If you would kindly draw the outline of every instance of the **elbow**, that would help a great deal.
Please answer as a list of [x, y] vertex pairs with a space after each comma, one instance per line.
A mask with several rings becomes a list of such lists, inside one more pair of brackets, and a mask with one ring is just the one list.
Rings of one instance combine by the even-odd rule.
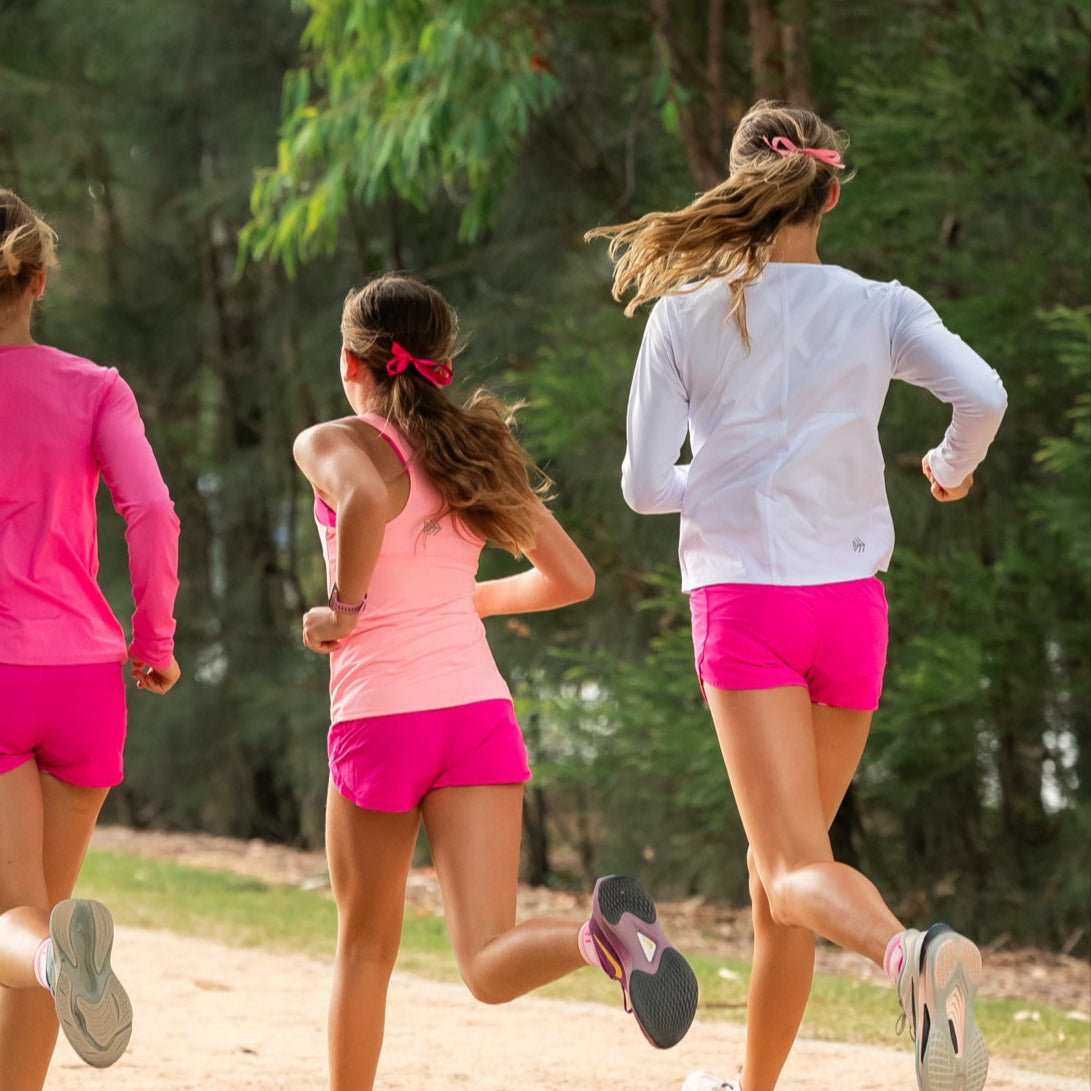
[[655, 514], [659, 510], [656, 501], [654, 491], [636, 483], [627, 475], [623, 473], [621, 484], [622, 495], [628, 507], [638, 514]]
[[572, 585], [572, 602], [582, 602], [591, 598], [594, 592], [596, 584], [596, 576], [593, 568], [590, 564], [585, 562], [578, 572], [574, 574]]
[[996, 429], [1000, 424], [1008, 407], [1008, 395], [1000, 377], [993, 372], [992, 381], [984, 385], [978, 393], [978, 413]]
[[162, 497], [128, 505], [121, 511], [130, 531], [154, 527], [163, 535], [177, 537], [180, 531], [180, 521], [173, 502], [167, 494]]

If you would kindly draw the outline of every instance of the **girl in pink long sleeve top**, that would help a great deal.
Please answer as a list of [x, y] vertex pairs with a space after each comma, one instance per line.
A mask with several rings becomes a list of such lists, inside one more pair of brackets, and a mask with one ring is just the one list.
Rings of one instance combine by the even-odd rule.
[[[115, 371], [32, 340], [32, 307], [44, 293], [55, 241], [53, 231], [10, 190], [0, 189], [0, 863], [0, 1087], [14, 1091], [41, 1091], [60, 1025], [77, 1053], [91, 1066], [106, 1067], [122, 1056], [132, 1031], [130, 1002], [110, 965], [113, 923], [103, 904], [70, 898], [92, 830], [109, 788], [120, 782], [126, 725], [125, 660], [140, 688], [164, 694], [180, 677], [173, 647], [179, 523], [144, 430], [132, 391]], [[134, 604], [131, 644], [97, 584], [97, 525], [95, 501], [100, 476], [125, 522]]]

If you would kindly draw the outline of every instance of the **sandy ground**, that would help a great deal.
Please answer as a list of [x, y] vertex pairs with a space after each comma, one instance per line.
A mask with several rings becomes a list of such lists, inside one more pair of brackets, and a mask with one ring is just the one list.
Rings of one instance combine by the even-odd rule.
[[[45, 1091], [243, 1091], [247, 1089], [313, 1091], [325, 1088], [325, 1017], [332, 967], [300, 956], [276, 955], [153, 931], [118, 928], [113, 963], [130, 993], [136, 1014], [130, 1050], [113, 1068], [100, 1072], [83, 1066], [63, 1038], [57, 1048]], [[743, 1032], [736, 1026], [698, 1020], [682, 1044], [667, 1052], [656, 1051], [645, 1042], [631, 1016], [601, 1005], [528, 998], [496, 1009], [479, 1004], [460, 985], [438, 984], [398, 973], [391, 986], [386, 1045], [375, 1091], [677, 1091], [688, 1071], [707, 1067], [734, 1076], [741, 1057]], [[903, 1039], [897, 1051], [800, 1041], [781, 1080], [784, 1091], [915, 1091], [911, 1049]], [[1087, 1091], [1089, 1082], [1022, 1072], [994, 1060], [987, 1091]]]

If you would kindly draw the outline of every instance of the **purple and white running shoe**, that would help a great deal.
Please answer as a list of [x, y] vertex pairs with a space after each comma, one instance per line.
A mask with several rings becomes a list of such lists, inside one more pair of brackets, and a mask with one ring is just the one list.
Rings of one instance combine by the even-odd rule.
[[685, 959], [670, 942], [658, 924], [654, 901], [633, 878], [622, 876], [605, 876], [597, 881], [594, 889], [590, 931], [600, 965], [609, 976], [620, 983], [626, 1010], [632, 1012], [646, 1038], [656, 1047], [666, 1049], [678, 1043], [686, 1033], [696, 1013], [698, 994], [696, 977]]

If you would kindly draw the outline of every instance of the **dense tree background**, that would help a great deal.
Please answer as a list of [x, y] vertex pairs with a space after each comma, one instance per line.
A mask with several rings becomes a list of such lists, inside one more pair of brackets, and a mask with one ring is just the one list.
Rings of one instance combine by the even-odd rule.
[[[127, 780], [107, 805], [114, 821], [320, 844], [323, 818], [326, 663], [299, 647], [298, 614], [323, 593], [309, 495], [290, 457], [291, 438], [313, 420], [343, 412], [336, 368], [340, 303], [349, 287], [392, 267], [429, 278], [458, 306], [472, 345], [461, 359], [456, 394], [482, 382], [528, 401], [520, 434], [556, 481], [556, 508], [599, 570], [593, 601], [562, 613], [489, 622], [493, 646], [517, 696], [536, 774], [525, 805], [528, 879], [582, 885], [596, 870], [634, 870], [663, 891], [745, 900], [744, 843], [692, 670], [686, 602], [676, 588], [676, 519], [634, 517], [618, 494], [628, 379], [642, 327], [611, 300], [605, 248], [581, 242], [587, 228], [685, 202], [721, 178], [734, 122], [757, 96], [787, 97], [812, 106], [850, 132], [856, 177], [822, 233], [824, 259], [916, 287], [1000, 372], [1011, 396], [1008, 417], [968, 502], [944, 507], [929, 500], [918, 462], [945, 427], [946, 409], [915, 389], [894, 387], [883, 420], [888, 486], [900, 537], [887, 583], [893, 632], [886, 690], [865, 762], [833, 832], [839, 857], [860, 863], [910, 919], [948, 918], [990, 941], [1001, 937], [1088, 954], [1091, 905], [1091, 310], [1089, 306], [1091, 139], [1088, 9], [1058, 0], [907, 0], [895, 10], [881, 0], [398, 0], [0, 0], [0, 179], [41, 209], [61, 233], [61, 262], [38, 320], [37, 337], [120, 368], [135, 388], [183, 524], [178, 653], [185, 679], [166, 700], [132, 697]], [[123, 529], [103, 497], [102, 575], [121, 616], [128, 616]], [[488, 575], [510, 563], [488, 553]]]

